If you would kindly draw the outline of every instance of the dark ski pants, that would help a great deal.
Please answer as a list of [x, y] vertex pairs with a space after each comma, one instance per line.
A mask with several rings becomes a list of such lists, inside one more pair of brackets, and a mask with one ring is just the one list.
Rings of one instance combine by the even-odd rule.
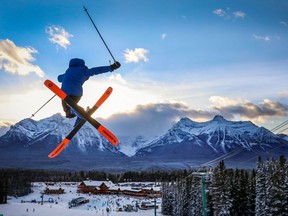
[[[66, 103], [66, 102], [62, 100], [62, 105], [63, 109], [66, 114], [67, 116], [67, 114], [71, 114], [71, 107], [67, 104]], [[78, 96], [68, 95], [70, 99], [71, 98], [75, 103], [78, 103], [80, 101], [81, 97], [82, 96]]]

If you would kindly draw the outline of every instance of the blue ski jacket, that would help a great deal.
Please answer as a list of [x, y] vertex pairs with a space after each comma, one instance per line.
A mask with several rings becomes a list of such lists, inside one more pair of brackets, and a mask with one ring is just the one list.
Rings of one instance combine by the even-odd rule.
[[85, 65], [85, 61], [82, 59], [76, 58], [72, 58], [69, 63], [69, 67], [64, 74], [59, 75], [58, 77], [58, 81], [62, 83], [61, 89], [68, 95], [78, 96], [82, 96], [83, 94], [83, 87], [82, 87], [85, 81], [89, 79], [90, 76], [96, 75], [108, 72], [112, 72], [111, 66], [106, 66], [94, 67], [89, 69]]

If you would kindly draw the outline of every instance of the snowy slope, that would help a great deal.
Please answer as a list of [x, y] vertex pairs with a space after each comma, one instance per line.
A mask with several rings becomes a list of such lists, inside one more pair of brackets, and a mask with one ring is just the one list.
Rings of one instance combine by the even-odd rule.
[[8, 130], [9, 132], [10, 127], [5, 126], [1, 126], [0, 129], [0, 137], [4, 135]]
[[151, 140], [146, 138], [142, 136], [138, 136], [134, 137], [119, 137], [120, 142], [119, 145], [119, 151], [120, 151], [126, 155], [130, 157], [134, 155], [135, 155], [138, 150], [147, 146], [151, 144]]
[[[175, 124], [164, 134], [151, 140], [143, 136], [127, 137], [118, 136], [119, 144], [116, 148], [112, 145], [89, 124], [85, 124], [62, 153], [57, 158], [52, 160], [46, 157], [68, 134], [72, 129], [75, 119], [67, 119], [58, 114], [56, 114], [48, 118], [37, 121], [29, 119], [25, 119], [10, 128], [6, 134], [0, 137], [0, 166], [5, 167], [20, 167], [58, 169], [89, 169], [123, 171], [127, 170], [164, 169], [186, 169], [229, 154], [232, 162], [254, 158], [269, 151], [275, 157], [288, 152], [288, 143], [287, 136], [281, 135], [276, 135], [263, 127], [259, 127], [248, 121], [228, 121], [221, 116], [215, 116], [212, 120], [204, 122], [195, 122], [188, 118], [183, 118]], [[256, 165], [252, 159], [251, 165]]]
[[[37, 182], [39, 183], [33, 183], [33, 193], [23, 197], [17, 197], [19, 198], [12, 197], [8, 200], [8, 204], [4, 204], [0, 206], [0, 214], [11, 216], [33, 215], [42, 216], [60, 215], [63, 216], [77, 216], [81, 215], [90, 216], [99, 216], [108, 215], [105, 209], [109, 208], [109, 216], [133, 216], [131, 215], [139, 216], [154, 215], [154, 209], [148, 210], [139, 210], [136, 212], [116, 212], [117, 207], [121, 207], [123, 210], [123, 206], [130, 204], [129, 205], [135, 206], [136, 202], [141, 203], [142, 201], [153, 202], [153, 199], [140, 198], [115, 195], [98, 195], [80, 194], [76, 193], [78, 183], [64, 182], [66, 183], [58, 183], [55, 187], [64, 189], [65, 193], [58, 195], [44, 195], [44, 201], [53, 200], [53, 203], [45, 202], [41, 205], [37, 202], [41, 202], [41, 193], [45, 190], [46, 186], [45, 183]], [[80, 196], [89, 199], [89, 203], [72, 208], [68, 208], [68, 202]], [[161, 199], [157, 198], [157, 205], [161, 207]], [[161, 215], [161, 208], [157, 209], [157, 215]], [[31, 203], [30, 200], [36, 200], [36, 203]], [[21, 202], [22, 200], [28, 202]]]
[[271, 143], [280, 143], [279, 137], [268, 130], [262, 127], [258, 127], [249, 121], [245, 122], [240, 121], [240, 122], [227, 121], [221, 116], [215, 116], [213, 120], [205, 122], [195, 122], [187, 118], [183, 118], [177, 123], [164, 135], [157, 140], [155, 140], [153, 144], [146, 148], [150, 148], [154, 146], [169, 145], [169, 144], [180, 143], [184, 141], [193, 141], [193, 145], [197, 145], [201, 146], [205, 143], [209, 145], [215, 152], [222, 152], [226, 153], [228, 149], [235, 148], [235, 145], [248, 149], [251, 149], [253, 145], [263, 145]]
[[288, 142], [263, 127], [259, 127], [248, 121], [241, 121], [237, 122], [225, 120], [222, 116], [216, 116], [211, 121], [203, 122], [195, 122], [187, 118], [183, 118], [172, 127], [167, 133], [155, 140], [148, 146], [138, 150], [134, 157], [147, 158], [162, 158], [162, 160], [182, 160], [188, 160], [189, 158], [200, 163], [214, 159], [233, 151], [244, 152], [245, 154], [241, 155], [242, 159], [247, 159], [253, 155], [263, 154], [277, 146], [287, 149], [287, 145], [282, 145]]
[[[71, 131], [73, 127], [75, 119], [69, 119], [63, 118], [60, 114], [56, 114], [48, 118], [39, 121], [35, 121], [31, 119], [25, 119], [10, 128], [8, 132], [0, 138], [1, 142], [1, 146], [7, 145], [10, 146], [13, 141], [14, 146], [25, 147], [35, 147], [41, 145], [41, 148], [45, 147], [51, 149], [60, 143]], [[112, 147], [93, 127], [88, 124], [85, 124], [74, 137], [71, 142], [76, 148], [82, 152], [86, 152], [92, 147], [97, 150], [103, 152], [109, 152], [113, 154], [121, 154], [117, 149]]]
[[10, 122], [0, 122], [0, 137], [4, 135], [8, 130], [9, 132], [10, 126], [13, 124]]
[[284, 134], [278, 134], [278, 136], [287, 141], [288, 141], [288, 135]]
[[56, 114], [48, 118], [37, 121], [29, 119], [25, 119], [11, 127], [9, 131], [4, 135], [0, 137], [0, 163], [2, 167], [18, 167], [56, 169], [77, 169], [111, 169], [110, 163], [114, 165], [121, 162], [114, 161], [115, 158], [120, 160], [127, 157], [111, 144], [91, 126], [88, 123], [84, 125], [74, 137], [69, 144], [58, 157], [52, 160], [47, 157], [47, 156], [69, 133], [72, 130], [75, 119], [67, 119], [58, 114]]

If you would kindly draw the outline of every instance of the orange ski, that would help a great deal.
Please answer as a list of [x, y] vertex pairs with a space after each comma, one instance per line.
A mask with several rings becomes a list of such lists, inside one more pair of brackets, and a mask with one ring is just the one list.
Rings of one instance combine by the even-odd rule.
[[[73, 129], [69, 134], [48, 156], [49, 158], [53, 158], [59, 155], [65, 148], [69, 143], [70, 141], [83, 125], [85, 124], [86, 120], [83, 118]], [[110, 95], [112, 92], [113, 90], [110, 86], [99, 99], [95, 104], [88, 112], [87, 114], [91, 116], [105, 101]]]
[[90, 116], [103, 104], [103, 103], [110, 95], [112, 93], [112, 89], [110, 86], [95, 104], [88, 112], [85, 112], [83, 108], [75, 103], [72, 99], [55, 84], [51, 81], [47, 79], [44, 83], [48, 88], [63, 100], [70, 106], [80, 115], [82, 116], [82, 120], [78, 123], [64, 140], [48, 155], [51, 158], [53, 158], [60, 154], [69, 143], [70, 141], [78, 131], [85, 123], [87, 121], [95, 127], [99, 132], [101, 134], [111, 143], [115, 146], [117, 146], [118, 142], [118, 141], [117, 137], [106, 128], [97, 121]]

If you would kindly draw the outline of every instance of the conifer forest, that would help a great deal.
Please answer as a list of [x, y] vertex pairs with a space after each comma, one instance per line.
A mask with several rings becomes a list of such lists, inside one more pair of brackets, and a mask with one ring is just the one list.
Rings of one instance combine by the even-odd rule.
[[207, 215], [210, 216], [251, 216], [265, 216], [288, 215], [288, 164], [284, 156], [280, 156], [279, 160], [271, 160], [263, 161], [259, 157], [256, 170], [249, 170], [227, 169], [223, 161], [209, 172], [192, 172], [184, 178], [180, 178], [174, 182], [167, 182], [163, 183], [162, 206], [162, 212], [164, 215], [183, 216]]
[[128, 181], [137, 182], [162, 182], [162, 214], [172, 216], [231, 216], [276, 216], [288, 215], [288, 163], [285, 157], [282, 156], [278, 159], [262, 160], [259, 156], [256, 168], [251, 170], [225, 168], [225, 162], [222, 161], [215, 167], [208, 170], [185, 170], [163, 171], [158, 170], [120, 173], [108, 173], [93, 171], [67, 172], [61, 171], [4, 169], [0, 170], [0, 203], [7, 203], [7, 196], [22, 196], [31, 193], [31, 182], [60, 181], [71, 181], [80, 182], [86, 179], [105, 180], [109, 179], [115, 183]]

